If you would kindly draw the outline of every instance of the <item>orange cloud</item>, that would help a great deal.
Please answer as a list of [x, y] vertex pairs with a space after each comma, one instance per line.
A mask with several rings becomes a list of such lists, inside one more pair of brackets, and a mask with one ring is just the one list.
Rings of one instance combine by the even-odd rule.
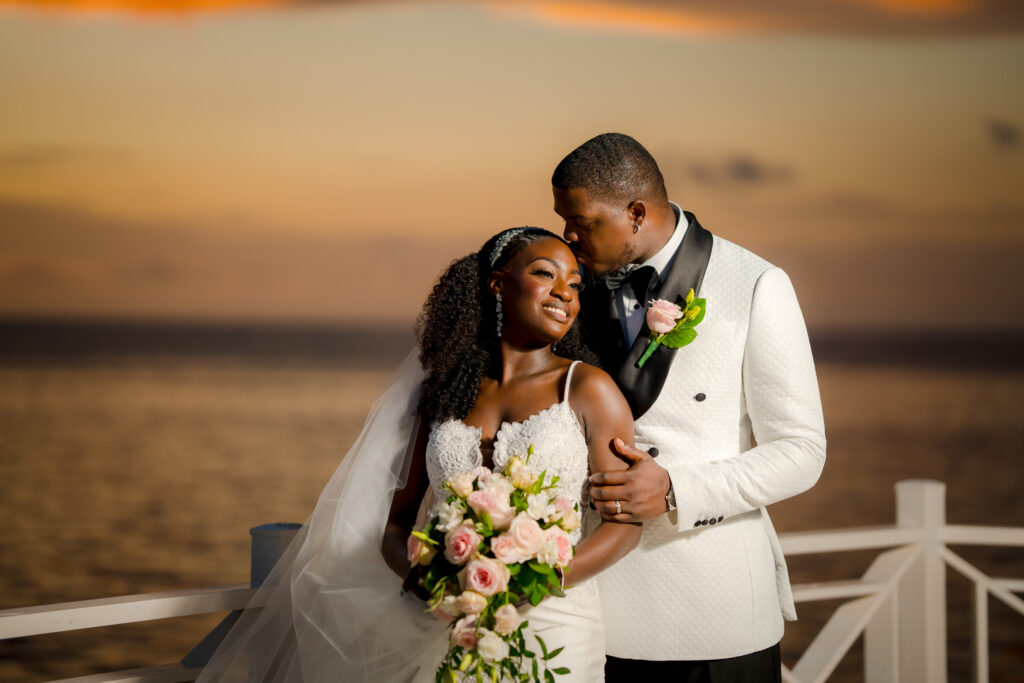
[[640, 4], [622, 4], [595, 2], [570, 2], [545, 2], [527, 3], [521, 8], [537, 19], [546, 23], [583, 27], [608, 28], [655, 33], [683, 33], [687, 34], [716, 33], [738, 29], [737, 21], [713, 16], [706, 13], [689, 12], [674, 8], [653, 7]]

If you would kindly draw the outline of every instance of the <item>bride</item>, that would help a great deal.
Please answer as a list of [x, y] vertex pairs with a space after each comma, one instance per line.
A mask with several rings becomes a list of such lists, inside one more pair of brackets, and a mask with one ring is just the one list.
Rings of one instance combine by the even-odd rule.
[[604, 637], [594, 576], [629, 552], [639, 541], [641, 526], [603, 521], [588, 509], [587, 472], [626, 468], [610, 447], [615, 436], [633, 444], [630, 409], [609, 375], [579, 360], [590, 356], [578, 339], [577, 319], [581, 278], [575, 257], [561, 238], [538, 227], [506, 229], [488, 240], [480, 251], [453, 263], [434, 288], [419, 319], [420, 363], [410, 356], [399, 370], [397, 380], [375, 404], [361, 434], [322, 493], [317, 508], [197, 680], [366, 681], [431, 681], [448, 645], [446, 624], [425, 612], [425, 603], [401, 586], [416, 585], [405, 550], [408, 534], [434, 500], [445, 497], [440, 488], [446, 479], [479, 465], [500, 469], [512, 455], [524, 455], [532, 445], [531, 467], [559, 476], [561, 489], [579, 505], [586, 533], [574, 532], [578, 551], [564, 573], [566, 597], [550, 597], [522, 611], [530, 633], [541, 635], [548, 649], [565, 648], [550, 664], [572, 670], [559, 680], [567, 683], [603, 681]]

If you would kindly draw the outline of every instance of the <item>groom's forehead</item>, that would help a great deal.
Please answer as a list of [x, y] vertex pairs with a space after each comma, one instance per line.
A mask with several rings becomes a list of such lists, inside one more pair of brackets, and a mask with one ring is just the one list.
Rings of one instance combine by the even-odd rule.
[[594, 212], [597, 207], [597, 200], [592, 199], [586, 187], [568, 188], [569, 189], [554, 188], [555, 203], [554, 208], [555, 212], [568, 219], [582, 217], [586, 214]]

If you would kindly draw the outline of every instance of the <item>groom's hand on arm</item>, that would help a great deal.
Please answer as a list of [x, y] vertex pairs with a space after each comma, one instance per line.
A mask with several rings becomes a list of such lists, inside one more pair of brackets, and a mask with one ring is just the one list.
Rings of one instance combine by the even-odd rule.
[[[631, 465], [627, 470], [593, 473], [590, 478], [590, 493], [595, 507], [604, 519], [619, 522], [641, 522], [654, 519], [667, 511], [666, 497], [671, 484], [668, 472], [657, 463], [649, 453], [628, 445], [616, 437], [612, 444], [614, 450]], [[617, 500], [620, 504], [622, 512], [618, 512]]]

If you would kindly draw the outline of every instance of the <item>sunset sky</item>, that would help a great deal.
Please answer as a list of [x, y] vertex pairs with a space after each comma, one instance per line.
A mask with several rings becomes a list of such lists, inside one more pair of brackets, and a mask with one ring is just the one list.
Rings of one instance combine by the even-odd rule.
[[411, 320], [440, 269], [505, 226], [534, 224], [562, 231], [551, 206], [550, 173], [563, 155], [594, 134], [609, 131], [631, 133], [662, 165], [671, 198], [693, 211], [712, 232], [757, 251], [790, 272], [812, 327], [1022, 328], [1024, 244], [1024, 5], [1014, 0], [831, 0], [647, 2], [330, 3], [74, 0], [33, 3], [0, 1], [0, 314], [287, 320]]

